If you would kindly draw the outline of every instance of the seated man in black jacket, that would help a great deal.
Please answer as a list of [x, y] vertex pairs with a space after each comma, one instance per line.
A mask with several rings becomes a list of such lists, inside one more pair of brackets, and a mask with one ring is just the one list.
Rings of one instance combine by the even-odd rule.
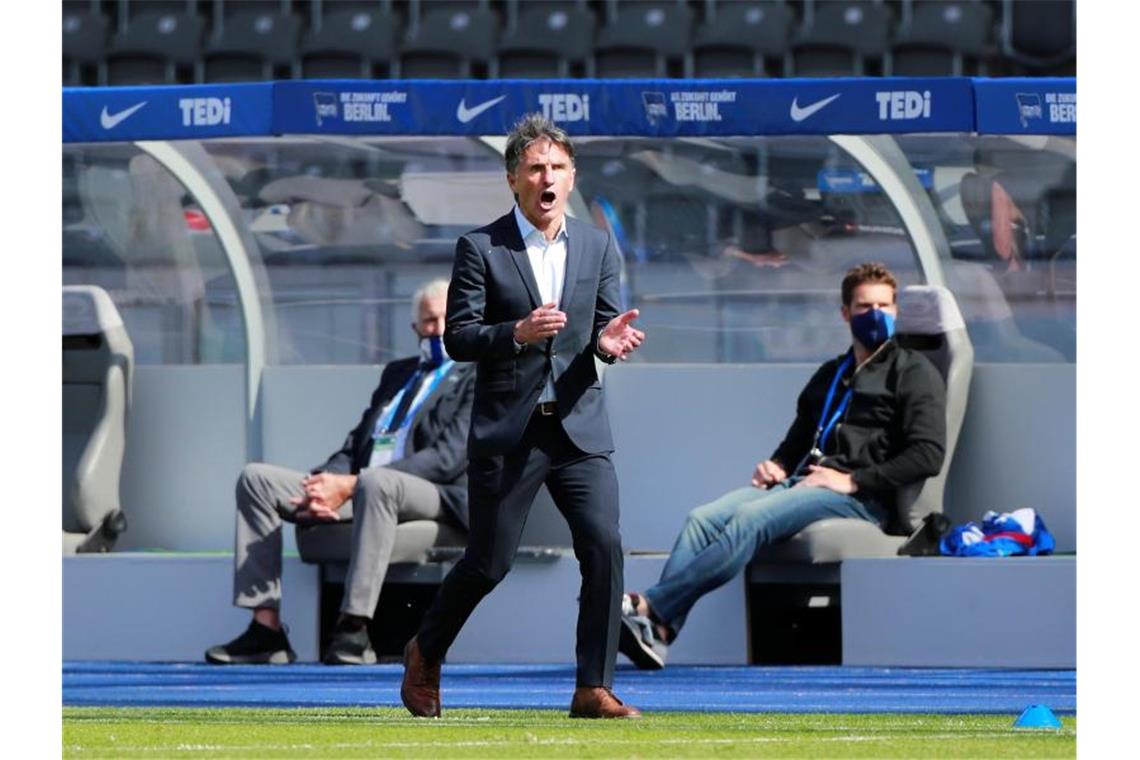
[[663, 668], [668, 644], [675, 638], [696, 600], [728, 581], [746, 566], [758, 546], [786, 539], [817, 520], [835, 517], [864, 519], [885, 527], [893, 510], [895, 489], [938, 474], [945, 452], [945, 386], [939, 371], [921, 354], [898, 346], [892, 338], [897, 314], [895, 278], [883, 265], [866, 263], [849, 270], [842, 283], [842, 318], [851, 325], [852, 345], [846, 353], [821, 365], [800, 394], [794, 421], [772, 456], [756, 466], [751, 483], [691, 512], [656, 585], [642, 593], [625, 594], [619, 650], [643, 669]]
[[396, 524], [411, 520], [441, 520], [467, 528], [466, 443], [474, 391], [474, 365], [454, 363], [447, 355], [442, 343], [448, 280], [438, 279], [421, 286], [412, 299], [412, 327], [420, 339], [420, 355], [387, 363], [368, 407], [339, 450], [308, 474], [262, 463], [247, 464], [238, 480], [234, 577], [234, 605], [253, 610], [253, 619], [246, 631], [232, 641], [208, 649], [205, 660], [217, 664], [286, 663], [296, 660], [279, 617], [281, 590], [282, 522], [353, 520], [353, 545], [338, 622], [323, 661], [329, 664], [369, 664], [377, 661], [368, 639], [367, 624], [373, 615], [393, 548]]

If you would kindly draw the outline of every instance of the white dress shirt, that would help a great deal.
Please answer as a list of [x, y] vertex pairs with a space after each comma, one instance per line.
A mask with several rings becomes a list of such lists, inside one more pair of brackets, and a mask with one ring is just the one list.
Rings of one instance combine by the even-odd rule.
[[[564, 218], [561, 229], [549, 243], [543, 233], [530, 223], [516, 204], [514, 214], [522, 238], [526, 246], [527, 255], [538, 286], [542, 304], [552, 303], [560, 304], [565, 278], [567, 250], [567, 232]], [[546, 385], [537, 403], [550, 402], [556, 400], [552, 374], [547, 380]]]

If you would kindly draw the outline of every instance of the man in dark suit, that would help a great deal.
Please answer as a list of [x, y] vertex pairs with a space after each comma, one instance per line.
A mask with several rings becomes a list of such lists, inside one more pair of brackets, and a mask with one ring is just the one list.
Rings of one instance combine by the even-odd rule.
[[413, 297], [413, 329], [420, 338], [420, 355], [388, 363], [366, 410], [339, 450], [308, 474], [263, 463], [247, 464], [238, 480], [234, 578], [234, 605], [253, 609], [253, 619], [245, 632], [232, 641], [208, 649], [205, 659], [216, 664], [287, 663], [296, 659], [280, 621], [282, 522], [353, 520], [353, 544], [339, 619], [323, 661], [329, 664], [369, 664], [377, 661], [368, 639], [367, 624], [373, 614], [393, 548], [396, 524], [411, 520], [440, 520], [467, 527], [466, 445], [474, 388], [474, 366], [455, 364], [442, 345], [448, 282], [440, 278], [423, 285]]
[[566, 203], [574, 183], [574, 150], [565, 132], [537, 113], [522, 118], [508, 136], [505, 159], [507, 179], [518, 204], [495, 222], [459, 238], [449, 294], [445, 344], [455, 358], [478, 363], [469, 442], [470, 535], [466, 553], [447, 576], [420, 629], [405, 650], [404, 704], [415, 716], [438, 717], [440, 662], [475, 606], [509, 572], [527, 515], [539, 487], [545, 483], [570, 528], [582, 575], [577, 636], [577, 686], [571, 704], [572, 717], [638, 717], [637, 709], [623, 704], [610, 690], [616, 654], [623, 570], [616, 475], [610, 459], [613, 446], [595, 357], [609, 363], [627, 357], [645, 338], [631, 323], [639, 314], [635, 309], [619, 315], [619, 256], [612, 238], [594, 226], [565, 216]]

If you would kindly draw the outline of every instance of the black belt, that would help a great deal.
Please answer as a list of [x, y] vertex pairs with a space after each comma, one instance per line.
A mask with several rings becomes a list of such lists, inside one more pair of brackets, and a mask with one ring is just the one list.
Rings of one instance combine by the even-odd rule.
[[546, 416], [551, 416], [555, 415], [557, 407], [554, 401], [540, 403], [536, 406], [536, 410], [539, 415]]

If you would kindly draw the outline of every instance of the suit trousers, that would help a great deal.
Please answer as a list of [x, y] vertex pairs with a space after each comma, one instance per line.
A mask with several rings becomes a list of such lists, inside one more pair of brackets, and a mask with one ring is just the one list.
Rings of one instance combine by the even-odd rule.
[[588, 454], [578, 449], [567, 436], [556, 416], [544, 416], [534, 413], [520, 443], [504, 456], [470, 459], [468, 473], [470, 531], [468, 547], [442, 585], [416, 636], [422, 653], [430, 661], [441, 661], [474, 608], [507, 574], [516, 554], [527, 516], [540, 486], [545, 482], [557, 507], [568, 523], [581, 573], [576, 653], [578, 686], [611, 686], [617, 646], [623, 578], [623, 559], [620, 536], [617, 477], [608, 453]]
[[[340, 519], [353, 521], [353, 543], [341, 609], [342, 613], [371, 618], [375, 610], [395, 541], [397, 523], [422, 519], [438, 520], [442, 514], [439, 491], [433, 483], [417, 476], [382, 467], [362, 469], [350, 500], [340, 508]], [[307, 473], [261, 463], [251, 463], [244, 468], [235, 488], [237, 506], [234, 563], [234, 605], [246, 608], [270, 607], [279, 609], [281, 596], [282, 535], [283, 521], [293, 522], [297, 507], [289, 502], [290, 498], [304, 496], [300, 483]]]

